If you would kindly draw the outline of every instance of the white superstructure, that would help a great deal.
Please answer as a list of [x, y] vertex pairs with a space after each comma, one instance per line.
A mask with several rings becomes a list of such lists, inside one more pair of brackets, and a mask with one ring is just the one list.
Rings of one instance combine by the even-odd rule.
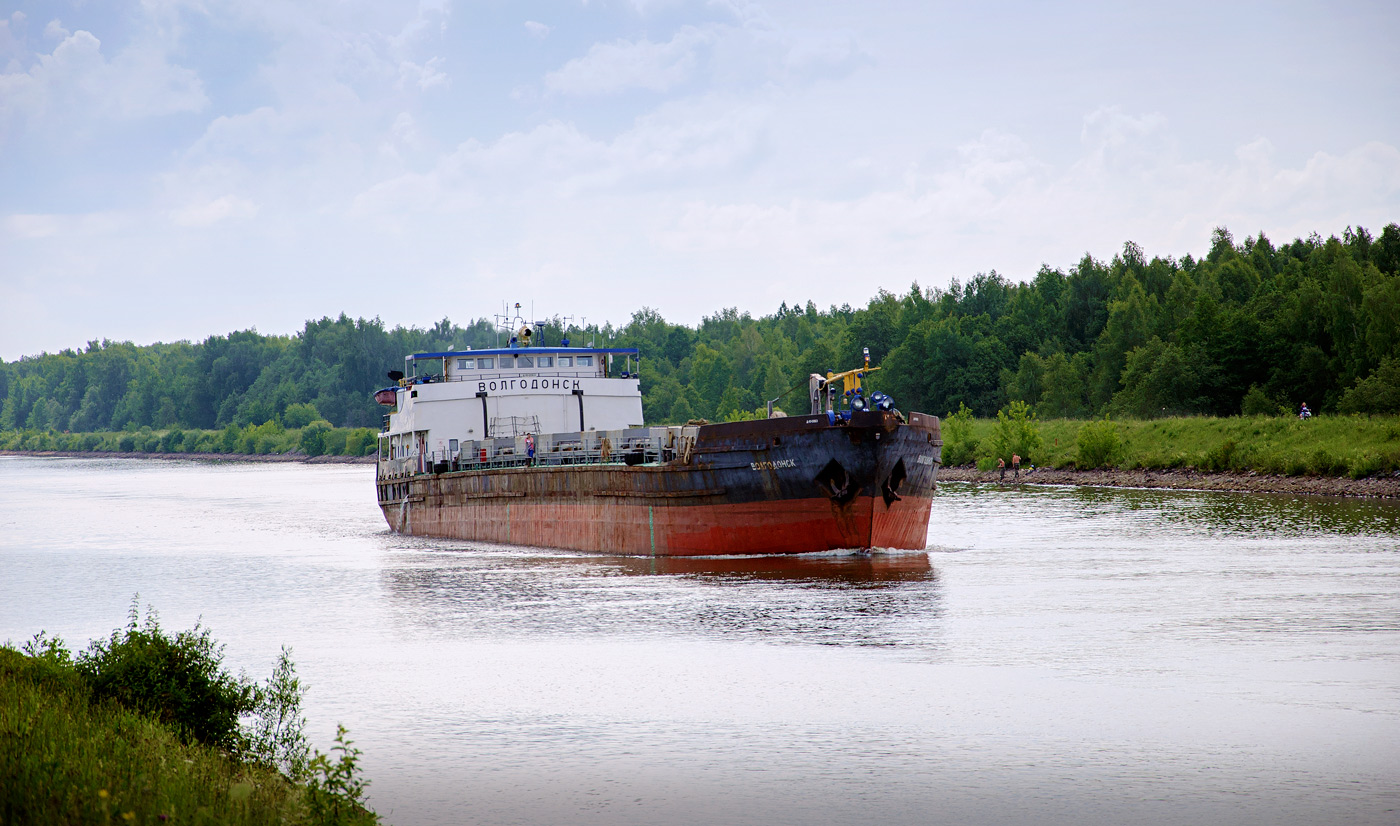
[[380, 436], [381, 471], [421, 472], [441, 462], [485, 461], [504, 451], [533, 450], [537, 437], [570, 435], [584, 443], [594, 431], [621, 431], [643, 427], [641, 392], [635, 371], [636, 349], [564, 347], [560, 346], [417, 353], [407, 357], [403, 376], [398, 385], [376, 395], [386, 402], [391, 391], [394, 411], [386, 415], [386, 426]]

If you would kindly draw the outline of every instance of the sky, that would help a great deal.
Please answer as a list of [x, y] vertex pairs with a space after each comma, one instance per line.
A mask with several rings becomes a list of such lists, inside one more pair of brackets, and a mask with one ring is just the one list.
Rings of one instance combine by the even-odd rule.
[[1071, 268], [1086, 254], [1108, 261], [1132, 240], [1152, 256], [1202, 255], [1216, 226], [1278, 241], [1400, 221], [1400, 5], [1393, 2], [848, 3], [827, 0], [490, 2], [366, 0], [23, 0], [0, 3], [0, 359], [81, 347], [90, 340], [173, 341], [249, 329], [293, 334], [309, 319], [341, 314], [425, 327], [445, 317], [464, 324], [518, 300], [538, 316], [623, 324], [642, 306], [689, 325], [728, 306], [763, 316], [784, 303], [861, 306], [878, 291], [940, 286], [991, 270], [1019, 281], [1045, 266]]

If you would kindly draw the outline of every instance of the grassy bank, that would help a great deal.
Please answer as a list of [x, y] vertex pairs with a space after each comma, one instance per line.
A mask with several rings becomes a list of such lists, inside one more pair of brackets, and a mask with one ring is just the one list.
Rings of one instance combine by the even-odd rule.
[[182, 430], [177, 428], [158, 430], [147, 427], [131, 431], [76, 433], [64, 433], [47, 430], [22, 430], [0, 431], [0, 450], [23, 451], [104, 452], [166, 454], [258, 455], [299, 454], [310, 456], [372, 456], [377, 446], [375, 430], [368, 428], [335, 428], [323, 422], [316, 422], [300, 428], [284, 428], [273, 421], [257, 426], [229, 426], [221, 430]]
[[87, 686], [72, 671], [7, 648], [0, 648], [0, 824], [55, 823], [197, 823], [256, 824], [298, 822], [304, 809], [301, 790], [275, 770], [233, 760], [214, 748], [182, 743], [175, 733], [150, 718], [111, 702], [93, 703]]
[[1257, 416], [1253, 417], [1185, 417], [1150, 420], [1115, 420], [1108, 423], [1061, 419], [1032, 423], [1041, 444], [1022, 442], [998, 436], [1007, 429], [995, 419], [972, 419], [964, 435], [945, 426], [945, 462], [951, 466], [975, 462], [980, 470], [992, 470], [999, 453], [1015, 448], [1025, 463], [1054, 468], [1097, 468], [1166, 470], [1187, 469], [1208, 472], [1234, 471], [1287, 476], [1346, 476], [1360, 478], [1392, 474], [1400, 469], [1400, 416], [1330, 416], [1301, 420], [1293, 417]]
[[380, 822], [364, 804], [367, 781], [359, 779], [358, 754], [340, 731], [331, 755], [308, 753], [300, 709], [303, 687], [285, 649], [274, 675], [264, 685], [230, 675], [221, 667], [222, 647], [201, 627], [171, 635], [161, 629], [151, 610], [144, 625], [137, 625], [134, 604], [131, 624], [73, 656], [58, 639], [38, 635], [21, 650], [0, 645], [0, 824], [290, 824], [310, 826], [358, 826]]

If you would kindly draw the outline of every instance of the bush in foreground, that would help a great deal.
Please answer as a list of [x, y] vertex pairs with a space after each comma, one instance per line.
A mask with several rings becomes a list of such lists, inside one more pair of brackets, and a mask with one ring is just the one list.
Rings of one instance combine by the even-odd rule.
[[[364, 804], [367, 782], [359, 777], [358, 754], [340, 729], [331, 755], [316, 754], [308, 759], [299, 704], [304, 691], [285, 648], [272, 678], [261, 686], [221, 669], [222, 650], [200, 626], [170, 637], [148, 611], [146, 624], [137, 625], [134, 608], [131, 622], [74, 659], [60, 640], [40, 633], [21, 650], [0, 645], [0, 824], [37, 823], [182, 822], [199, 823], [374, 824], [379, 820]], [[228, 715], [234, 707], [254, 717], [247, 728]]]

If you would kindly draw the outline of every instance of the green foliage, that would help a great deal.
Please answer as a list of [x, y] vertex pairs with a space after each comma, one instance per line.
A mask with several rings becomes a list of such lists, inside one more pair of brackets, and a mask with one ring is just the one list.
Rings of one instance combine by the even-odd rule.
[[1262, 416], [1279, 415], [1282, 411], [1283, 405], [1268, 395], [1266, 391], [1258, 385], [1253, 385], [1245, 395], [1242, 402], [1241, 409], [1242, 414], [1246, 416]]
[[1354, 385], [1343, 393], [1338, 408], [1343, 413], [1400, 413], [1400, 357], [1386, 357], [1369, 377], [1358, 379]]
[[96, 700], [110, 699], [134, 711], [148, 715], [177, 732], [183, 739], [235, 752], [242, 746], [239, 717], [256, 709], [254, 686], [244, 678], [235, 678], [222, 671], [223, 647], [214, 643], [209, 629], [198, 626], [170, 637], [160, 626], [153, 610], [148, 609], [144, 623], [138, 623], [137, 602], [133, 601], [127, 628], [114, 631], [108, 640], [95, 640], [77, 659], [77, 669], [89, 682]]
[[295, 429], [304, 427], [309, 424], [322, 418], [314, 405], [307, 402], [297, 402], [288, 405], [282, 415], [282, 423], [285, 427]]
[[[223, 751], [187, 742], [153, 718], [110, 701], [95, 701], [89, 684], [67, 658], [56, 656], [45, 642], [37, 655], [0, 645], [0, 823], [53, 823], [82, 824], [191, 822], [216, 824], [320, 823], [312, 817], [309, 788], [294, 783], [282, 773], [259, 762], [245, 762]], [[347, 808], [341, 822], [375, 823], [373, 815], [362, 808]]]
[[975, 462], [979, 440], [973, 436], [973, 413], [965, 404], [960, 404], [958, 412], [949, 414], [940, 421], [940, 428], [943, 442], [942, 451], [942, 464], [949, 466], [959, 466]]
[[353, 824], [378, 824], [379, 818], [366, 807], [365, 796], [369, 782], [360, 776], [359, 759], [362, 753], [347, 737], [347, 730], [339, 725], [331, 756], [317, 750], [309, 765], [309, 778], [307, 782], [307, 800], [311, 823], [321, 826], [349, 826]]
[[1085, 424], [1079, 431], [1077, 438], [1076, 466], [1081, 469], [1111, 467], [1115, 465], [1123, 453], [1123, 446], [1118, 427], [1112, 420], [1106, 418]]
[[[289, 649], [283, 649], [271, 679], [258, 687], [219, 670], [221, 650], [199, 626], [170, 638], [149, 610], [144, 624], [139, 623], [135, 600], [127, 626], [105, 641], [96, 641], [75, 661], [61, 639], [40, 632], [19, 651], [0, 645], [0, 823], [98, 823], [184, 821], [227, 824], [291, 823], [372, 824], [379, 820], [364, 804], [368, 782], [360, 777], [359, 754], [339, 728], [335, 761], [319, 753], [309, 761], [300, 706], [306, 689], [297, 677]], [[198, 732], [226, 728], [229, 701], [253, 713], [251, 729], [214, 737], [191, 736]], [[188, 720], [192, 713], [208, 720]]]
[[255, 688], [252, 729], [248, 737], [247, 754], [250, 758], [277, 769], [293, 780], [306, 777], [309, 763], [308, 750], [304, 732], [306, 723], [301, 711], [301, 703], [307, 689], [297, 676], [290, 649], [284, 646], [273, 673], [266, 683]]
[[308, 456], [319, 456], [326, 452], [326, 435], [331, 429], [329, 423], [322, 421], [317, 421], [304, 426], [301, 431], [299, 439], [301, 451]]
[[1033, 410], [1026, 402], [1017, 400], [1011, 402], [997, 414], [991, 443], [992, 457], [1005, 459], [1009, 468], [1014, 455], [1019, 455], [1023, 463], [1028, 464], [1040, 458], [1037, 454], [1043, 444], [1038, 421]]

